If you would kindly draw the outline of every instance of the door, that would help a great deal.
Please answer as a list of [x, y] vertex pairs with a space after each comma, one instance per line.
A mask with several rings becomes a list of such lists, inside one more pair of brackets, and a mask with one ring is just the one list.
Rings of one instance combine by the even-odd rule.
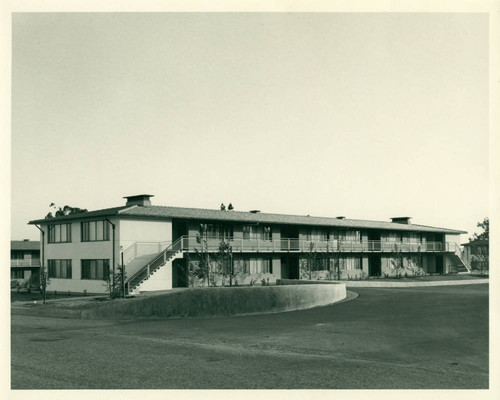
[[369, 230], [368, 233], [368, 247], [369, 251], [381, 251], [381, 241], [380, 243], [381, 236], [379, 231]]
[[381, 274], [381, 257], [378, 255], [369, 255], [368, 259], [369, 263], [369, 276], [380, 276]]
[[285, 226], [281, 228], [281, 251], [299, 251], [299, 233], [297, 227], [289, 226]]
[[443, 260], [443, 255], [436, 255], [436, 273], [443, 274], [443, 269], [444, 265]]

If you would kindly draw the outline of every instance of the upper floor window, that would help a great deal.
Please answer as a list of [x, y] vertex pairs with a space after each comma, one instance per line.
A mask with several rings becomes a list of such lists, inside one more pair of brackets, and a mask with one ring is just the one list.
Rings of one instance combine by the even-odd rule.
[[105, 241], [109, 240], [109, 225], [107, 221], [87, 221], [81, 223], [81, 242], [96, 241]]
[[64, 243], [71, 242], [71, 224], [57, 224], [53, 225], [48, 225], [48, 243]]
[[216, 239], [227, 239], [232, 240], [233, 238], [233, 227], [230, 225], [208, 224], [207, 225], [207, 238]]
[[252, 226], [248, 225], [244, 225], [246, 226], [243, 226], [243, 239], [250, 239], [252, 232]]
[[263, 226], [264, 225], [245, 225], [242, 230], [243, 232], [243, 239], [253, 239], [268, 240], [272, 240], [272, 227], [267, 225]]

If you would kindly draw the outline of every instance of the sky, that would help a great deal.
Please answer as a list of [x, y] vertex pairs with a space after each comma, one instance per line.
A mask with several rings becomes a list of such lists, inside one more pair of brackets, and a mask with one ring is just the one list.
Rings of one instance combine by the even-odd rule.
[[12, 240], [39, 239], [38, 230], [26, 222], [46, 216], [50, 202], [93, 210], [126, 204], [123, 196], [145, 193], [153, 194], [152, 204], [213, 209], [231, 202], [237, 211], [258, 209], [264, 212], [388, 221], [393, 216], [412, 216], [412, 223], [466, 230], [462, 242], [479, 229], [475, 225], [488, 215], [488, 64], [488, 15], [479, 13], [126, 13], [17, 13], [12, 20], [11, 236]]

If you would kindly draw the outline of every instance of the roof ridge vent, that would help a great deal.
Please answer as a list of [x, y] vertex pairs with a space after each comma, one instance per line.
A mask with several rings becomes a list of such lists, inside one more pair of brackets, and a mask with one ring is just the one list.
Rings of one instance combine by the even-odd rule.
[[251, 210], [248, 212], [255, 214], [260, 213], [260, 210]]
[[344, 216], [337, 216], [336, 219], [343, 220], [347, 217]]

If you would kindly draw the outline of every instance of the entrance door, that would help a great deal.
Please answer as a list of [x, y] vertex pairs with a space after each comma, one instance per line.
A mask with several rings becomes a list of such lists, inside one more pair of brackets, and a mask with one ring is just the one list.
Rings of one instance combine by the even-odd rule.
[[436, 255], [436, 273], [442, 274], [443, 272], [443, 255]]
[[378, 255], [370, 255], [368, 256], [369, 266], [369, 276], [380, 276], [381, 274], [381, 257]]
[[299, 259], [297, 255], [292, 255], [288, 254], [281, 257], [281, 279], [300, 279], [299, 266]]

